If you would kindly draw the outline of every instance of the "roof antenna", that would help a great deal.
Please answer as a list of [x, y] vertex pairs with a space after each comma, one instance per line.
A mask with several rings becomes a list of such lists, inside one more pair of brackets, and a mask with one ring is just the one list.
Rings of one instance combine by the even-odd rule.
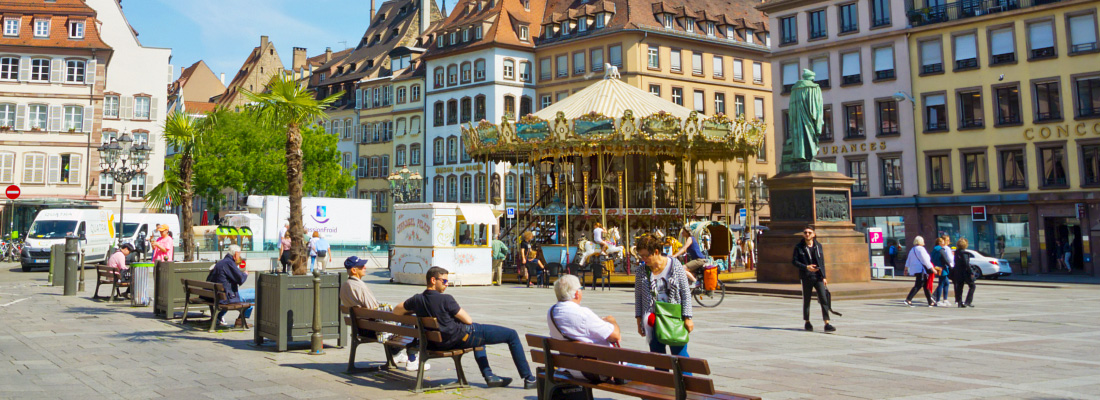
[[347, 41], [339, 41], [338, 43], [344, 44], [343, 45], [343, 46], [345, 50], [348, 49], [347, 45]]

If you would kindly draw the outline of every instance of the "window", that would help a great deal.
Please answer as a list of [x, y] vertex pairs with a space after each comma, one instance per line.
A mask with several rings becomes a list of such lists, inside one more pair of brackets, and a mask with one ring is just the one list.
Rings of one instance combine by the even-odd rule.
[[532, 83], [531, 63], [526, 61], [522, 61], [519, 65], [520, 66], [519, 75], [520, 81], [528, 83]]
[[51, 21], [48, 19], [36, 19], [34, 22], [34, 36], [39, 38], [48, 37], [49, 35]]
[[808, 16], [809, 20], [809, 36], [810, 40], [827, 37], [827, 28], [825, 16], [825, 9], [820, 9], [822, 10], [811, 11]]
[[622, 45], [613, 45], [608, 47], [608, 58], [610, 64], [621, 68], [623, 66], [622, 57]]
[[433, 114], [434, 118], [433, 120], [434, 126], [443, 126], [444, 122], [444, 104], [441, 102], [435, 102], [434, 107]]
[[871, 28], [889, 25], [891, 24], [890, 13], [890, 0], [871, 0]]
[[556, 75], [558, 78], [569, 77], [568, 56], [564, 55], [560, 55], [556, 57]]
[[1091, 186], [1100, 185], [1100, 145], [1096, 144], [1081, 145], [1082, 179], [1082, 186]]
[[580, 17], [582, 18], [578, 19], [577, 26], [579, 32], [586, 32], [588, 29], [589, 21], [588, 17]]
[[897, 101], [893, 100], [877, 101], [879, 125], [878, 123], [878, 135], [883, 136], [895, 135], [900, 134], [898, 119], [898, 114]]
[[581, 51], [573, 54], [573, 75], [579, 75], [583, 74], [587, 71], [587, 67], [585, 64], [585, 52]]
[[967, 91], [962, 91], [958, 93], [959, 107], [959, 129], [970, 128], [978, 128], [983, 126], [983, 114], [981, 93], [977, 90], [971, 90]]
[[17, 36], [19, 35], [21, 19], [19, 18], [5, 18], [4, 21], [4, 36]]
[[1002, 174], [1002, 189], [1027, 189], [1026, 164], [1025, 156], [1023, 149], [1000, 150], [1000, 157]]
[[1073, 16], [1068, 18], [1070, 48], [1069, 53], [1071, 54], [1094, 51], [1098, 49], [1097, 42], [1096, 13], [1080, 15]]
[[511, 95], [504, 95], [504, 114], [510, 119], [515, 120], [515, 97]]
[[893, 157], [884, 157], [880, 159], [882, 168], [882, 196], [898, 195], [902, 195], [902, 176], [901, 161], [900, 157], [895, 156]]
[[591, 71], [595, 72], [598, 71], [602, 71], [604, 68], [603, 49], [594, 49], [590, 51]]
[[833, 139], [833, 114], [831, 105], [825, 105], [823, 109], [823, 118], [822, 116], [823, 124], [821, 133], [819, 136], [819, 141], [824, 141], [831, 142]]
[[893, 47], [881, 47], [874, 49], [873, 53], [874, 59], [874, 69], [875, 73], [874, 80], [880, 80], [891, 79], [895, 78], [894, 55]]
[[457, 137], [453, 136], [446, 139], [446, 155], [447, 163], [449, 164], [458, 163], [458, 142]]
[[474, 30], [474, 39], [479, 41], [482, 37], [482, 27], [480, 26], [476, 26]]
[[569, 21], [562, 21], [560, 25], [561, 36], [562, 35], [564, 36], [567, 35], [570, 33], [570, 25]]
[[765, 121], [765, 110], [764, 99], [758, 97], [754, 99], [754, 108], [755, 118], [760, 121]]
[[663, 19], [662, 17], [664, 27], [667, 29], [673, 29], [674, 27], [674, 16], [675, 15], [666, 13], [667, 14], [662, 14]]
[[659, 69], [660, 66], [659, 61], [659, 47], [648, 47], [647, 52], [647, 64], [648, 68], [655, 69]]
[[705, 114], [705, 95], [704, 91], [700, 90], [695, 90], [693, 93], [693, 109], [700, 113]]
[[799, 66], [797, 62], [789, 63], [782, 64], [781, 70], [782, 74], [782, 84], [783, 82], [782, 93], [785, 94], [790, 93], [796, 82], [800, 79], [799, 74]]
[[735, 32], [733, 26], [729, 25], [726, 25], [725, 32], [725, 38], [729, 40], [736, 40], [736, 37]]
[[944, 72], [943, 71], [941, 44], [940, 40], [930, 40], [926, 41], [920, 42], [921, 68], [921, 74], [932, 74]]
[[551, 63], [551, 58], [544, 58], [539, 61], [540, 63], [540, 80], [550, 80], [553, 75]]
[[842, 62], [842, 84], [846, 85], [851, 84], [857, 84], [862, 82], [861, 76], [860, 53], [857, 51], [849, 53], [842, 54], [841, 58]]
[[39, 59], [32, 59], [31, 64], [31, 81], [46, 82], [50, 80], [51, 60], [38, 58]]
[[658, 84], [650, 84], [649, 86], [649, 90], [650, 94], [652, 94], [658, 97], [662, 96], [661, 95], [661, 86]]
[[452, 99], [447, 102], [447, 125], [450, 125], [458, 123], [458, 104], [457, 100]]
[[728, 180], [726, 172], [717, 172], [717, 180], [718, 200], [726, 200], [728, 197]]
[[696, 182], [696, 199], [700, 200], [704, 200], [709, 197], [707, 181], [708, 179], [706, 171], [697, 171]]
[[988, 179], [988, 163], [986, 154], [983, 150], [982, 152], [968, 153], [963, 153], [964, 165], [964, 178], [965, 176], [964, 190], [989, 190]]
[[608, 13], [597, 13], [595, 20], [595, 28], [603, 28], [605, 25], [605, 18], [607, 18]]
[[472, 177], [467, 174], [461, 176], [461, 201], [467, 203], [472, 201]]
[[1100, 76], [1091, 76], [1093, 77], [1075, 78], [1076, 98], [1076, 108], [1078, 117], [1093, 117], [1100, 116]]
[[819, 85], [823, 89], [827, 89], [830, 87], [829, 68], [829, 64], [827, 56], [810, 60], [810, 69], [815, 73], [815, 83]]
[[692, 18], [685, 18], [684, 21], [684, 25], [685, 31], [689, 33], [693, 33], [695, 32], [696, 20]]
[[42, 153], [24, 153], [24, 175], [21, 183], [34, 184], [44, 184], [45, 182], [46, 155]]
[[1061, 106], [1059, 92], [1059, 82], [1055, 81], [1034, 84], [1035, 108], [1035, 121], [1042, 121], [1057, 120], [1061, 119]]
[[725, 103], [725, 93], [716, 92], [714, 95], [714, 112], [717, 114], [726, 114]]
[[854, 32], [858, 30], [858, 17], [857, 2], [838, 6], [839, 15], [840, 33]]
[[472, 105], [471, 98], [468, 97], [461, 99], [460, 107], [461, 109], [460, 122], [465, 123], [470, 122], [472, 117]]
[[439, 176], [434, 178], [434, 201], [439, 202], [446, 202], [445, 193], [445, 181], [443, 177]]
[[409, 148], [409, 165], [416, 166], [421, 165], [421, 144], [412, 144]]
[[745, 115], [745, 97], [742, 95], [735, 95], [735, 116]]
[[552, 96], [548, 94], [540, 96], [540, 110], [549, 106], [552, 105]]
[[683, 88], [672, 87], [672, 102], [678, 105], [683, 105]]
[[99, 197], [114, 197], [114, 179], [112, 175], [104, 173], [100, 175], [99, 184]]
[[16, 154], [13, 152], [0, 152], [0, 183], [10, 184], [15, 182], [15, 162]]
[[64, 106], [63, 123], [63, 130], [71, 132], [79, 132], [83, 131], [84, 107], [80, 106]]
[[0, 127], [4, 127], [12, 130], [15, 126], [16, 116], [16, 104], [5, 103], [0, 105]]
[[858, 160], [847, 160], [847, 165], [848, 177], [855, 179], [851, 191], [851, 195], [854, 197], [866, 197], [868, 194], [868, 182], [867, 159], [860, 159]]
[[990, 55], [991, 53], [990, 64], [993, 65], [1016, 62], [1015, 52], [1014, 32], [1012, 27], [997, 29], [990, 31]]
[[519, 39], [522, 41], [528, 41], [529, 39], [529, 27], [527, 26], [520, 26], [519, 29]]
[[781, 45], [785, 45], [797, 43], [797, 23], [795, 15], [790, 17], [780, 18], [781, 26]]
[[947, 119], [945, 101], [945, 95], [929, 95], [924, 97], [925, 122], [925, 132], [942, 131], [948, 130], [947, 123]]
[[719, 55], [714, 55], [712, 59], [712, 76], [715, 78], [724, 78], [724, 58]]
[[420, 101], [421, 97], [421, 89], [420, 85], [412, 85], [410, 89], [410, 101], [415, 102]]
[[458, 84], [458, 66], [453, 64], [447, 67], [447, 85], [450, 86]]
[[737, 59], [733, 59], [733, 68], [734, 80], [744, 80], [743, 73], [743, 60]]
[[505, 179], [505, 191], [506, 201], [515, 201], [516, 195], [515, 197], [516, 178], [515, 174], [509, 173]]
[[1063, 147], [1047, 147], [1038, 149], [1041, 162], [1040, 168], [1042, 187], [1060, 187], [1068, 185], [1065, 163], [1065, 152]]
[[996, 103], [997, 121], [998, 125], [1017, 124], [1021, 123], [1021, 117], [1019, 91], [1019, 87], [1014, 85], [1010, 87], [1002, 87], [995, 89], [996, 95]]
[[475, 81], [481, 81], [486, 79], [486, 61], [483, 59], [479, 59], [474, 61], [474, 75]]
[[445, 77], [444, 70], [441, 66], [435, 69], [434, 78], [434, 88], [440, 88], [444, 86]]
[[703, 61], [702, 54], [697, 52], [692, 52], [691, 61], [692, 59], [692, 73], [699, 76], [703, 75]]
[[940, 192], [945, 192], [950, 193], [953, 189], [951, 179], [950, 154], [943, 154], [929, 155], [928, 160], [929, 175], [928, 190], [929, 193]]
[[139, 96], [134, 98], [134, 104], [133, 119], [150, 119], [151, 101], [150, 97]]
[[460, 71], [460, 82], [464, 84], [471, 82], [472, 78], [472, 64], [468, 62], [461, 64]]
[[2, 57], [0, 60], [0, 80], [5, 80], [14, 81], [19, 79], [19, 68], [20, 58], [14, 57]]
[[713, 22], [708, 21], [706, 24], [705, 28], [705, 32], [707, 36], [714, 37], [715, 35], [715, 23]]
[[515, 78], [514, 74], [515, 62], [514, 60], [504, 60], [503, 65], [503, 74], [505, 79], [510, 79], [510, 80]]
[[1040, 59], [1056, 57], [1056, 52], [1054, 38], [1054, 32], [1053, 21], [1048, 20], [1027, 24], [1027, 32], [1029, 41], [1030, 59]]
[[846, 125], [845, 136], [846, 139], [855, 138], [861, 138], [865, 137], [864, 125], [863, 104], [850, 104], [844, 105], [845, 113], [845, 127]]
[[85, 23], [81, 21], [71, 21], [68, 26], [69, 36], [70, 39], [80, 39], [84, 38]]
[[[46, 131], [47, 127], [48, 108], [47, 105], [41, 104], [32, 104], [28, 106], [28, 119], [29, 129], [33, 131]], [[117, 107], [115, 111], [117, 115]]]
[[484, 120], [486, 116], [486, 99], [484, 95], [475, 96], [474, 109], [474, 120], [479, 121]]
[[681, 65], [682, 61], [681, 51], [678, 49], [670, 50], [670, 67], [671, 71], [675, 72], [679, 72], [683, 69]]
[[520, 112], [519, 117], [525, 116], [532, 113], [532, 101], [531, 97], [527, 96], [522, 96], [520, 99]]
[[954, 36], [955, 66], [956, 71], [979, 68], [978, 64], [976, 44], [976, 34], [972, 33]]
[[762, 84], [764, 80], [763, 79], [763, 72], [762, 63], [758, 62], [753, 62], [753, 82], [757, 84]]

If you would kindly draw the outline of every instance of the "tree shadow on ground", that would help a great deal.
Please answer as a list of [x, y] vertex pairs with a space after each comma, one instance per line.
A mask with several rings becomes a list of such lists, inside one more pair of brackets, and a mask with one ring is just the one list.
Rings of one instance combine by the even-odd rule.
[[[411, 394], [416, 382], [416, 371], [405, 371], [399, 368], [372, 372], [359, 372], [352, 374], [347, 373], [347, 363], [316, 363], [294, 364], [280, 364], [281, 366], [298, 368], [304, 370], [314, 370], [326, 372], [340, 379], [350, 385], [359, 385], [382, 390], [407, 393]], [[456, 382], [457, 376], [452, 368], [443, 367], [444, 362], [450, 365], [450, 360], [444, 359], [438, 359], [438, 363], [433, 363], [435, 368], [426, 371], [423, 384], [424, 388], [431, 388]], [[482, 383], [475, 383], [479, 374], [466, 371], [467, 380], [472, 384], [470, 388], [439, 390], [425, 389], [422, 394], [441, 393], [457, 393], [488, 388]], [[384, 361], [377, 362], [362, 360], [356, 361], [356, 367], [361, 368], [384, 364]], [[531, 395], [514, 397], [532, 400], [538, 397], [531, 391]], [[517, 380], [512, 383], [511, 389], [515, 391], [517, 382], [522, 388], [522, 383]], [[379, 358], [385, 359], [379, 354]]]

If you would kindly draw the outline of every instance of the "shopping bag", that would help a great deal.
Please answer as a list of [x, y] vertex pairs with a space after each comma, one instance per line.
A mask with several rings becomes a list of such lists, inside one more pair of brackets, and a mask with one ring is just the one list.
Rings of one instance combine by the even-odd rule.
[[704, 289], [708, 291], [716, 290], [717, 286], [719, 268], [715, 264], [710, 266], [705, 267], [704, 272]]
[[682, 306], [678, 304], [659, 301], [655, 301], [654, 312], [656, 321], [655, 322], [654, 330], [659, 342], [671, 346], [683, 346], [687, 344], [689, 339], [689, 334], [684, 324], [682, 316]]
[[926, 274], [927, 276], [926, 287], [929, 292], [933, 291], [934, 289], [934, 279], [936, 277], [932, 274]]

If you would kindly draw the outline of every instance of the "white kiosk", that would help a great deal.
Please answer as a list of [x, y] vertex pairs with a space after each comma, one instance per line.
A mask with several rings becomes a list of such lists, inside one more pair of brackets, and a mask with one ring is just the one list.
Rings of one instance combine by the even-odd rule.
[[449, 271], [449, 279], [452, 285], [488, 285], [492, 283], [491, 225], [497, 225], [497, 219], [491, 207], [484, 204], [434, 203], [400, 204], [395, 206], [395, 242], [392, 257], [389, 264], [393, 282], [417, 285], [425, 285], [425, 274], [431, 266], [443, 267]]

